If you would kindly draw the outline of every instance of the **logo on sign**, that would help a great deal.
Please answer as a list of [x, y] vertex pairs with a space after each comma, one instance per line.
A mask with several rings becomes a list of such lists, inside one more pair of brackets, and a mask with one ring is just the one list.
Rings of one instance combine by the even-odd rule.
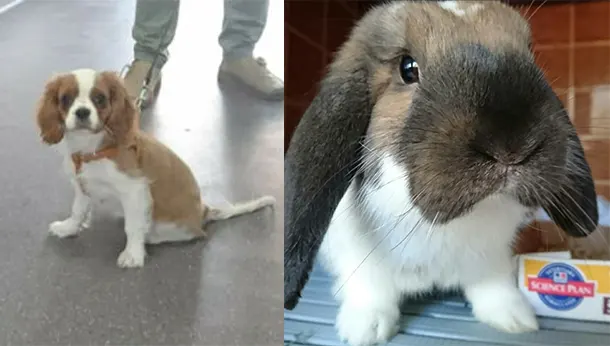
[[574, 309], [587, 297], [593, 297], [595, 293], [595, 282], [586, 282], [582, 274], [575, 268], [569, 265], [561, 263], [553, 263], [546, 266], [538, 273], [537, 277], [530, 277], [528, 281], [528, 289], [533, 292], [537, 292], [539, 297], [544, 304], [553, 309], [563, 311]]
[[610, 315], [610, 297], [605, 297], [603, 303], [603, 314], [608, 315]]
[[566, 273], [564, 272], [558, 272], [554, 273], [553, 281], [556, 283], [562, 283], [564, 284], [568, 282], [568, 278]]

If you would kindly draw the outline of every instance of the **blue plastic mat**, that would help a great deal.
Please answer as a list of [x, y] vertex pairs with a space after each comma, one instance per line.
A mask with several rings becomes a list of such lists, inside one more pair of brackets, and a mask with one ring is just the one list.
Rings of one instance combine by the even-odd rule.
[[[387, 344], [393, 346], [466, 346], [493, 345], [528, 346], [540, 345], [551, 346], [567, 345], [590, 346], [610, 346], [610, 324], [547, 318], [539, 318], [541, 330], [535, 333], [517, 334], [502, 333], [476, 321], [472, 315], [469, 306], [460, 295], [454, 296], [439, 296], [408, 302], [403, 306], [403, 316], [400, 333]], [[316, 268], [303, 292], [302, 298], [296, 308], [292, 311], [285, 310], [284, 335], [285, 345], [345, 345], [338, 339], [334, 325], [338, 304], [331, 293], [331, 278], [319, 268]]]

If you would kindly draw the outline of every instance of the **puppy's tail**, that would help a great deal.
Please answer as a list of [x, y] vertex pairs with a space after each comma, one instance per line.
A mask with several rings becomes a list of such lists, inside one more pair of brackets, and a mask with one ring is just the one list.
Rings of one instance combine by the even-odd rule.
[[252, 200], [238, 203], [225, 208], [216, 208], [210, 207], [206, 216], [205, 222], [224, 220], [248, 213], [251, 213], [268, 206], [271, 206], [275, 204], [275, 198], [271, 196], [265, 196]]

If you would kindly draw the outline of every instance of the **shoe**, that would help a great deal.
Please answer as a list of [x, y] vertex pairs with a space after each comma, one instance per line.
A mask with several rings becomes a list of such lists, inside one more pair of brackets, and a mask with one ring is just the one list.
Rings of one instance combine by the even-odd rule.
[[[144, 60], [134, 60], [131, 64], [126, 66], [127, 70], [124, 79], [125, 86], [130, 97], [135, 102], [140, 96], [145, 78], [152, 66], [152, 63]], [[155, 100], [160, 88], [161, 80], [161, 72], [159, 68], [153, 68], [153, 70], [148, 87], [148, 91], [144, 94], [144, 98], [141, 102], [141, 108], [143, 109], [149, 107]]]
[[260, 58], [247, 57], [242, 59], [229, 61], [223, 60], [220, 66], [218, 76], [220, 82], [231, 81], [245, 86], [258, 95], [268, 100], [279, 101], [284, 100], [284, 85], [283, 81], [269, 71], [267, 67], [264, 59]]

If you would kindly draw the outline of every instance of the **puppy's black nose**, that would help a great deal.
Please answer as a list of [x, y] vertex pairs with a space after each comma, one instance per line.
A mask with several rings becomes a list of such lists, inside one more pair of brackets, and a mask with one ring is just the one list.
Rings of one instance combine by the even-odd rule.
[[89, 117], [90, 113], [90, 111], [88, 108], [82, 107], [80, 108], [78, 108], [75, 112], [76, 117], [80, 120], [85, 120]]

